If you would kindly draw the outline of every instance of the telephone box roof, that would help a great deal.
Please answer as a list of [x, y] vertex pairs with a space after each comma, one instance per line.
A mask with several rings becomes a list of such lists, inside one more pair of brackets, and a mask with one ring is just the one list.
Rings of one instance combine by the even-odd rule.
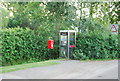
[[60, 32], [77, 32], [74, 30], [60, 30]]

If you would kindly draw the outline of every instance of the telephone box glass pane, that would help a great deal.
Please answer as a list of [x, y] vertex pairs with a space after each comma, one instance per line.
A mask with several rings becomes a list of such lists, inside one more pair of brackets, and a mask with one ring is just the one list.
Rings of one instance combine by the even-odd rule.
[[75, 33], [70, 33], [70, 45], [75, 45]]
[[61, 35], [61, 46], [66, 46], [67, 44], [67, 33], [66, 32], [62, 32]]
[[64, 57], [67, 58], [67, 47], [61, 47], [61, 53], [60, 57]]

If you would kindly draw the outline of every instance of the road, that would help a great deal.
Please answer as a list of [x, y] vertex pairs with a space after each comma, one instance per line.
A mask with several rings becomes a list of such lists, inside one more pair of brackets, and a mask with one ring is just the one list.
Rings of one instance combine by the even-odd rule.
[[16, 71], [2, 74], [2, 78], [5, 79], [118, 79], [118, 60], [104, 61], [84, 61], [68, 60], [65, 60], [61, 61], [56, 61], [62, 63], [60, 64], [45, 67], [41, 67], [31, 68], [23, 70]]

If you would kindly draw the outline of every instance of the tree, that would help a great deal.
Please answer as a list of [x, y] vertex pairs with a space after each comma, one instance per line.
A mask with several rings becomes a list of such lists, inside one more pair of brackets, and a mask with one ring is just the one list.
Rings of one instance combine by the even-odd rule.
[[14, 16], [14, 17], [9, 20], [8, 27], [14, 27], [19, 26], [25, 28], [23, 27], [28, 27], [32, 29], [37, 29], [38, 27], [39, 26], [43, 23], [45, 19], [45, 14], [46, 16], [44, 9], [44, 5], [41, 4], [43, 3], [35, 3], [27, 2], [25, 3], [21, 2], [18, 2], [14, 3], [10, 3], [10, 4], [9, 8], [13, 7], [13, 9], [9, 11], [13, 11], [12, 12]]
[[4, 5], [3, 6], [1, 2], [0, 5], [0, 28], [3, 28], [7, 26], [8, 22], [9, 14], [10, 12], [6, 9]]
[[111, 2], [109, 7], [110, 7], [111, 10], [109, 10], [110, 23], [112, 24], [115, 23], [116, 24], [119, 20], [120, 22], [120, 13], [119, 15], [120, 11], [120, 4], [119, 6], [120, 2], [120, 1], [118, 2]]
[[[8, 27], [14, 27], [18, 26], [23, 27], [23, 28], [28, 27], [34, 30], [36, 30], [40, 28], [41, 27], [45, 27], [45, 29], [49, 29], [50, 31], [51, 32], [58, 33], [59, 30], [64, 29], [77, 29], [80, 31], [85, 32], [101, 29], [101, 30], [110, 28], [109, 27], [109, 22], [114, 23], [120, 18], [118, 18], [119, 12], [119, 7], [118, 2], [114, 3], [108, 3], [110, 2], [105, 3], [93, 2], [95, 3], [77, 2], [13, 2], [9, 3], [4, 3], [5, 6], [7, 4], [6, 8], [11, 12], [13, 13], [13, 17], [10, 17], [8, 25]], [[79, 10], [80, 12], [78, 17], [76, 11]], [[76, 5], [77, 3], [77, 7]], [[113, 14], [114, 13], [116, 14]], [[99, 27], [101, 28], [98, 28]]]

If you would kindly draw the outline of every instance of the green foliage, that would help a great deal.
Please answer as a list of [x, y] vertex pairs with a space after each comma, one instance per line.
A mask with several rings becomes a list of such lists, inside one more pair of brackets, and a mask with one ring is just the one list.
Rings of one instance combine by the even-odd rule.
[[112, 59], [117, 59], [118, 57], [118, 41], [117, 36], [114, 36], [110, 35], [109, 38], [105, 38], [102, 36], [98, 35], [90, 36], [78, 35], [77, 38], [77, 47], [75, 51], [74, 58], [76, 59], [83, 60], [90, 59], [88, 60], [103, 59], [109, 59], [107, 58]]
[[[97, 3], [99, 2], [92, 3], [80, 2], [76, 3], [74, 2], [70, 3], [62, 2], [14, 2], [7, 2], [5, 3], [1, 3], [6, 8], [1, 8], [3, 13], [4, 11], [5, 13], [6, 14], [2, 14], [3, 19], [0, 19], [0, 20], [5, 22], [2, 24], [4, 25], [0, 24], [2, 27], [7, 25], [7, 27], [12, 29], [5, 29], [1, 30], [2, 40], [1, 38], [2, 44], [3, 64], [4, 65], [12, 65], [27, 62], [34, 62], [48, 59], [52, 59], [57, 58], [59, 53], [58, 50], [59, 41], [58, 40], [58, 32], [59, 30], [76, 29], [82, 33], [84, 33], [84, 36], [78, 35], [77, 40], [77, 50], [75, 51], [75, 55], [74, 55], [76, 59], [97, 59], [116, 58], [117, 53], [116, 49], [117, 45], [117, 38], [113, 37], [114, 36], [109, 37], [109, 24], [111, 23], [115, 23], [118, 21], [119, 13], [118, 9], [119, 7], [119, 2], [111, 3]], [[48, 37], [52, 37], [55, 41], [55, 49], [51, 50], [46, 48], [48, 47], [47, 46], [46, 41], [50, 38]], [[9, 13], [13, 13], [13, 16], [10, 17], [5, 15], [9, 15]], [[84, 9], [88, 9], [88, 13], [84, 11]], [[21, 27], [21, 28], [12, 28], [17, 26]], [[77, 10], [81, 11], [77, 14], [76, 12]], [[31, 29], [22, 29], [22, 28], [26, 28], [26, 27]], [[0, 43], [0, 47], [1, 49], [1, 45]], [[93, 16], [96, 15], [96, 17]], [[29, 30], [32, 29], [34, 30]]]
[[3, 28], [7, 26], [8, 22], [9, 12], [10, 14], [9, 10], [5, 9], [1, 3], [0, 4], [0, 28]]
[[79, 32], [80, 31], [82, 33], [87, 34], [85, 35], [89, 34], [88, 35], [92, 33], [95, 34], [103, 34], [108, 35], [110, 33], [109, 29], [109, 25], [107, 24], [103, 24], [105, 23], [100, 20], [100, 19], [89, 17], [90, 18], [81, 17], [80, 21], [75, 21], [78, 23], [74, 24], [77, 26]]
[[[119, 3], [120, 5], [120, 1], [118, 2], [112, 2], [110, 8], [112, 8], [112, 11], [109, 11], [110, 24], [111, 23], [117, 23], [117, 21], [120, 21], [120, 14], [119, 16], [120, 10], [119, 11], [120, 6]], [[114, 4], [115, 7], [113, 7]]]
[[[10, 5], [8, 6], [9, 12], [10, 10], [13, 14], [14, 15], [10, 18], [9, 19], [8, 26], [6, 27], [10, 28], [19, 26], [24, 28], [27, 27], [31, 29], [37, 29], [41, 24], [42, 26], [43, 21], [44, 23], [46, 19], [46, 14], [47, 10], [45, 13], [44, 6], [46, 6], [41, 3], [43, 2], [33, 2], [35, 3], [31, 2], [13, 2], [6, 5]], [[13, 9], [10, 8], [12, 7]]]
[[[58, 27], [60, 26], [60, 28], [56, 28], [57, 30], [61, 28], [62, 29], [70, 29], [71, 26], [75, 27], [79, 27], [78, 29], [82, 28], [83, 30], [90, 29], [90, 30], [94, 28], [94, 26], [92, 26], [96, 23], [90, 24], [89, 24], [92, 20], [88, 19], [90, 17], [95, 18], [93, 19], [95, 22], [97, 18], [100, 21], [96, 21], [98, 22], [105, 27], [106, 27], [106, 24], [110, 24], [117, 23], [118, 20], [119, 22], [119, 4], [120, 2], [111, 2], [105, 3], [93, 2], [89, 3], [83, 2], [67, 2], [69, 3], [63, 2], [6, 2], [4, 3], [0, 3], [6, 8], [2, 8], [2, 12], [6, 12], [5, 13], [1, 15], [4, 16], [3, 21], [5, 21], [1, 23], [5, 24], [3, 27], [7, 25], [8, 28], [13, 27], [19, 26], [24, 28], [27, 27], [31, 28], [32, 29], [37, 29], [40, 27], [38, 26], [43, 26], [44, 23], [48, 21], [50, 22], [48, 24], [54, 23], [56, 27]], [[85, 26], [83, 26], [85, 24], [88, 24], [91, 26], [88, 28]], [[13, 15], [11, 18], [8, 13], [13, 13]], [[86, 20], [84, 24], [84, 21], [84, 16]], [[79, 9], [80, 12], [76, 13]], [[61, 27], [62, 24], [63, 27]], [[88, 9], [88, 13], [87, 11]], [[81, 22], [82, 20], [83, 22]], [[80, 16], [77, 16], [78, 15]], [[94, 17], [95, 16], [97, 17]]]
[[46, 8], [46, 9], [50, 11], [50, 13], [55, 14], [53, 15], [60, 16], [67, 15], [68, 13], [67, 9], [66, 11], [67, 3], [65, 2], [55, 2], [57, 3], [53, 2], [48, 2]]
[[[1, 34], [0, 34], [2, 37], [2, 64], [5, 65], [12, 65], [19, 64], [27, 62], [36, 62], [50, 59], [54, 59], [58, 57], [58, 46], [57, 48], [56, 44], [58, 41], [56, 38], [55, 42], [55, 48], [54, 50], [48, 49], [47, 48], [47, 42], [48, 38], [46, 35], [44, 38], [44, 34], [40, 33], [44, 31], [40, 31], [36, 33], [36, 32], [29, 29], [28, 28], [24, 29], [17, 27], [19, 28], [15, 28], [3, 29], [1, 30]], [[53, 52], [54, 51], [56, 52]]]

